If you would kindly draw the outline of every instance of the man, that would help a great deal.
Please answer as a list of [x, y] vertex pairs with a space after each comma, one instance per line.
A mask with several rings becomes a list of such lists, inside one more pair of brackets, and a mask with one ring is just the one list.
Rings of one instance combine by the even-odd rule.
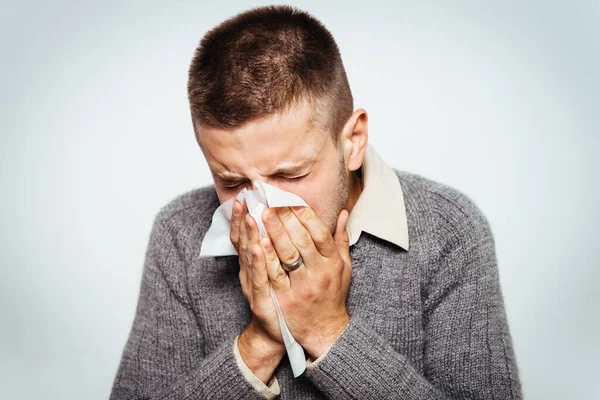
[[[244, 398], [321, 399], [521, 399], [521, 390], [499, 284], [493, 237], [487, 221], [476, 206], [458, 191], [418, 176], [390, 169], [368, 144], [368, 121], [365, 109], [355, 109], [339, 51], [332, 36], [316, 18], [288, 6], [270, 6], [251, 10], [229, 19], [206, 34], [196, 52], [189, 71], [188, 91], [195, 135], [214, 178], [214, 186], [187, 192], [164, 207], [157, 217], [150, 237], [137, 312], [112, 392], [111, 399], [235, 399]], [[236, 196], [242, 188], [252, 189], [254, 181], [263, 181], [304, 198], [310, 207], [266, 209], [262, 217], [269, 236], [260, 238], [256, 222], [238, 201], [234, 206], [229, 237], [239, 256], [198, 259], [200, 245], [218, 205]], [[273, 287], [290, 332], [307, 353], [307, 373], [294, 379], [285, 350], [268, 284]]]

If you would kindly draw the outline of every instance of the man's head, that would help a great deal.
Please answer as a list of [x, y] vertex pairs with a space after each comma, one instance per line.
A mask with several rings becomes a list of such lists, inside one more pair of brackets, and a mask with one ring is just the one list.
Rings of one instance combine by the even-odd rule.
[[360, 168], [367, 141], [367, 114], [362, 108], [353, 113], [353, 100], [338, 48], [331, 34], [318, 20], [306, 13], [287, 6], [269, 6], [246, 11], [220, 24], [205, 35], [196, 51], [189, 70], [188, 95], [195, 134], [213, 175], [221, 203], [233, 197], [244, 187], [251, 187], [254, 180], [261, 180], [302, 196], [330, 228], [334, 228], [337, 215], [342, 208], [352, 206], [356, 191], [361, 192], [351, 172]]

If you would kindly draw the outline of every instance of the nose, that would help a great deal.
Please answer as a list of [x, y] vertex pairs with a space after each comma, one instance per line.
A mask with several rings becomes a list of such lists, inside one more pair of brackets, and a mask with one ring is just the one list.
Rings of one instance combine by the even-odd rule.
[[249, 177], [248, 190], [256, 190], [260, 188], [257, 186], [259, 182], [262, 182], [275, 186], [276, 184], [277, 183], [267, 177], [262, 177], [264, 176], [257, 175], [257, 176], [250, 178]]

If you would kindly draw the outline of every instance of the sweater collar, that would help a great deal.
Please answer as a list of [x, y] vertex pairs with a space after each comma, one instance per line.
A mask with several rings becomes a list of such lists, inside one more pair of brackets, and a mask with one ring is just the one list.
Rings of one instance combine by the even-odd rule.
[[349, 244], [354, 245], [358, 240], [362, 232], [366, 232], [408, 250], [409, 246], [408, 233], [408, 227], [403, 192], [397, 175], [378, 154], [369, 143], [365, 153], [362, 167], [363, 179], [363, 189], [349, 216], [347, 227], [348, 234], [350, 239]]

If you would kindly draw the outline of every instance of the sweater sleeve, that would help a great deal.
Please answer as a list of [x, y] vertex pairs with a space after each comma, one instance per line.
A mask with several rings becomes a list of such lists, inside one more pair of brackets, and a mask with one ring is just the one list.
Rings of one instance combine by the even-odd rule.
[[424, 369], [421, 374], [403, 354], [399, 353], [360, 316], [353, 315], [349, 324], [322, 359], [310, 371], [307, 376], [328, 398], [345, 399], [401, 399], [412, 400], [453, 399], [522, 399], [521, 389], [501, 293], [493, 238], [487, 222], [480, 214], [475, 222], [471, 221], [457, 231], [442, 245], [437, 270], [432, 272], [423, 288]]
[[159, 400], [175, 399], [179, 400], [205, 398], [216, 399], [232, 399], [237, 398], [264, 399], [244, 377], [235, 360], [233, 347], [235, 339], [227, 340], [210, 354], [203, 354], [202, 333], [191, 307], [185, 287], [185, 261], [181, 250], [177, 247], [173, 232], [168, 228], [168, 220], [160, 215], [155, 220], [146, 254], [139, 298], [132, 329], [126, 344], [110, 396], [111, 400]]

